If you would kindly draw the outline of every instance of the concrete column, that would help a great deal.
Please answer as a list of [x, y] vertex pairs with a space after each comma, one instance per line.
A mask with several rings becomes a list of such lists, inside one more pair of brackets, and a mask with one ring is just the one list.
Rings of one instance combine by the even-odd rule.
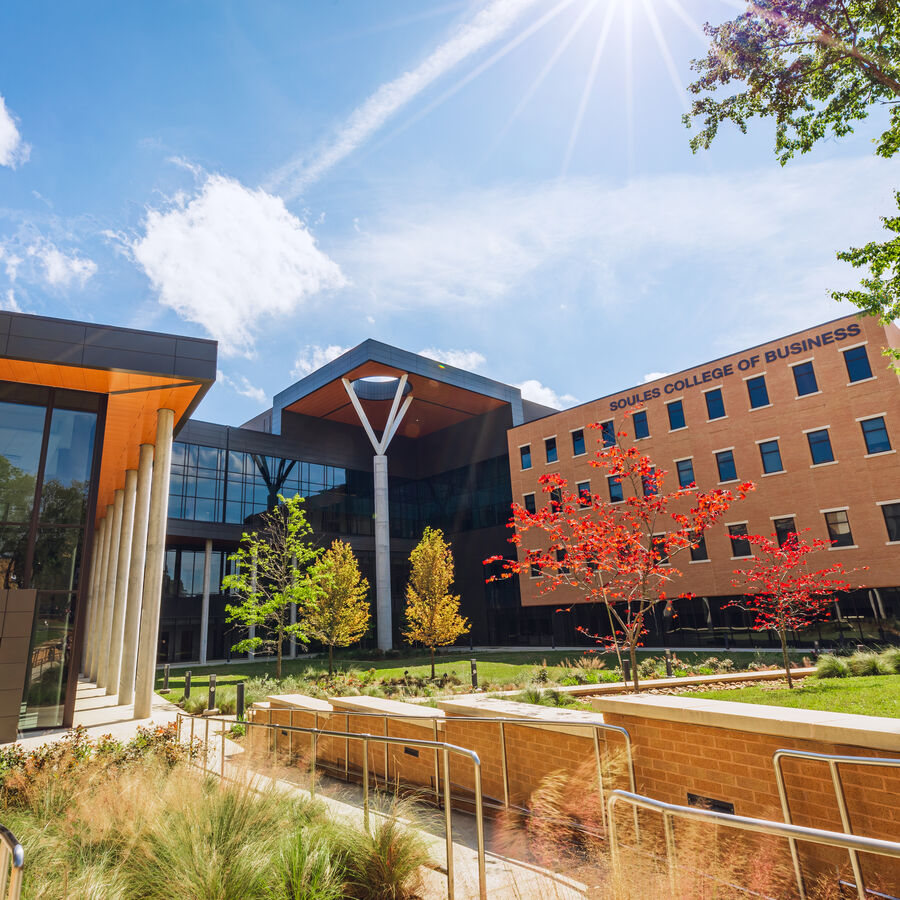
[[104, 523], [104, 536], [100, 578], [98, 586], [98, 613], [96, 618], [94, 648], [90, 678], [95, 684], [98, 682], [102, 649], [103, 625], [105, 614], [107, 593], [106, 588], [108, 575], [114, 506], [110, 503], [107, 507]]
[[126, 470], [124, 493], [124, 502], [119, 541], [113, 615], [110, 640], [109, 663], [106, 690], [107, 695], [114, 695], [118, 692], [127, 599], [127, 594], [137, 486], [137, 469]]
[[392, 649], [392, 613], [390, 571], [390, 548], [388, 470], [386, 455], [379, 454], [374, 457], [374, 504], [375, 528], [376, 597], [377, 636], [378, 647], [383, 650]]
[[205, 542], [205, 549], [202, 604], [201, 611], [199, 664], [206, 664], [208, 652], [208, 635], [211, 570], [212, 540], [208, 538]]
[[98, 526], [94, 529], [89, 585], [87, 597], [83, 650], [81, 665], [79, 671], [83, 674], [87, 674], [89, 670], [91, 636], [93, 623], [95, 618], [96, 586], [98, 566], [98, 559], [100, 552], [100, 527]]
[[165, 541], [174, 419], [174, 411], [160, 408], [158, 415], [151, 489], [148, 533], [135, 686], [134, 717], [138, 719], [150, 717], [155, 677], [165, 548]]
[[97, 570], [94, 591], [94, 599], [91, 620], [91, 629], [89, 635], [89, 660], [86, 670], [86, 675], [90, 680], [94, 680], [96, 669], [97, 649], [100, 624], [102, 617], [102, 588], [104, 565], [104, 557], [106, 546], [108, 520], [105, 515], [100, 522], [98, 540]]
[[115, 604], [116, 582], [118, 563], [118, 550], [121, 534], [121, 526], [124, 508], [124, 489], [117, 489], [115, 493], [114, 511], [111, 526], [111, 534], [106, 586], [106, 597], [104, 610], [103, 631], [101, 637], [99, 666], [97, 683], [98, 687], [106, 687], [109, 680], [109, 669], [113, 616]]
[[131, 545], [125, 616], [118, 690], [118, 701], [121, 706], [133, 703], [136, 664], [147, 541], [153, 455], [154, 449], [152, 444], [142, 444], [140, 448], [133, 530]]

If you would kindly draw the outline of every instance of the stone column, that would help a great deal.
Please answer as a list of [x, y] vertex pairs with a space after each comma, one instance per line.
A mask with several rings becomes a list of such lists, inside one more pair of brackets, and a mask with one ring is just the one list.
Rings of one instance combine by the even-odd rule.
[[212, 540], [208, 538], [205, 542], [205, 550], [201, 615], [199, 663], [204, 666], [207, 662], [208, 648], [208, 636], [211, 571]]
[[79, 672], [85, 675], [89, 672], [90, 664], [90, 651], [92, 630], [96, 616], [95, 606], [96, 602], [96, 584], [98, 575], [101, 540], [101, 529], [98, 525], [94, 531], [91, 561], [91, 569], [87, 599], [83, 649], [83, 656]]
[[94, 684], [98, 683], [102, 648], [103, 625], [105, 614], [107, 593], [106, 588], [108, 575], [113, 516], [114, 507], [111, 503], [107, 508], [104, 523], [104, 538], [100, 577], [98, 585], [98, 602], [96, 622], [94, 637], [94, 650], [90, 677]]
[[134, 687], [145, 563], [150, 503], [152, 467], [154, 449], [152, 444], [141, 444], [137, 480], [133, 535], [132, 535], [122, 653], [118, 691], [118, 701], [121, 706], [133, 703]]
[[150, 717], [152, 708], [158, 641], [158, 633], [165, 552], [165, 543], [174, 419], [174, 411], [160, 408], [158, 415], [151, 489], [148, 532], [135, 686], [134, 717], [138, 719]]
[[386, 455], [380, 454], [374, 457], [374, 501], [375, 535], [376, 593], [377, 640], [378, 647], [383, 650], [392, 649], [392, 608], [390, 574], [390, 541], [389, 518], [388, 471]]
[[110, 639], [109, 664], [106, 689], [107, 695], [114, 695], [118, 692], [127, 597], [132, 537], [133, 533], [137, 483], [137, 470], [126, 470], [124, 493], [124, 502], [119, 541], [113, 615]]
[[97, 683], [98, 687], [106, 687], [109, 680], [109, 667], [113, 616], [115, 603], [116, 583], [118, 564], [118, 550], [121, 534], [121, 526], [124, 508], [124, 489], [117, 489], [115, 493], [114, 511], [111, 526], [111, 534], [106, 586], [106, 594], [103, 624], [103, 632], [101, 636], [99, 666]]

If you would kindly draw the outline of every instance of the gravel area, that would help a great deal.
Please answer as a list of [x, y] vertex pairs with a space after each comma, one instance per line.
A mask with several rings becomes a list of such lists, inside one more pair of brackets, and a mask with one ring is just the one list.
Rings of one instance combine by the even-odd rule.
[[[739, 690], [751, 686], [763, 690], [773, 690], [788, 689], [788, 684], [786, 678], [760, 681], [750, 683], [746, 682], [739, 683], [722, 681], [698, 685], [690, 685], [656, 688], [642, 689], [640, 693], [657, 694], [679, 694], [707, 692], [723, 692]], [[795, 675], [793, 682], [795, 687], [803, 685], [804, 678]]]

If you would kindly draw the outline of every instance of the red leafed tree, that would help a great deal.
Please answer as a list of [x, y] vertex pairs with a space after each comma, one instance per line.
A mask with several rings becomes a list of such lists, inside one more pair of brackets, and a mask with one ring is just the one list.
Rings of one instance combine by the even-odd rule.
[[[740, 485], [735, 492], [724, 490], [701, 491], [694, 485], [664, 493], [665, 471], [655, 467], [650, 459], [633, 447], [624, 450], [618, 443], [605, 447], [603, 437], [591, 465], [619, 481], [623, 488], [623, 501], [612, 502], [602, 494], [572, 493], [564, 477], [550, 473], [539, 478], [549, 502], [533, 513], [515, 503], [510, 526], [515, 531], [510, 541], [520, 549], [516, 561], [494, 556], [485, 563], [503, 560], [502, 578], [538, 574], [542, 595], [566, 588], [576, 589], [587, 600], [604, 604], [609, 615], [614, 647], [628, 650], [635, 690], [640, 690], [636, 651], [646, 630], [646, 620], [656, 605], [671, 603], [670, 584], [682, 574], [671, 561], [699, 544], [705, 531], [719, 520], [733, 502], [755, 487], [751, 482]], [[529, 532], [538, 532], [538, 541], [526, 537]]]
[[735, 570], [734, 574], [741, 576], [732, 583], [746, 595], [742, 601], [731, 604], [748, 610], [754, 617], [753, 630], [773, 629], [779, 634], [789, 689], [793, 687], [787, 644], [787, 630], [800, 630], [829, 617], [835, 592], [849, 589], [851, 585], [842, 577], [846, 572], [840, 562], [818, 570], [810, 570], [808, 555], [830, 548], [831, 542], [816, 539], [809, 543], [798, 533], [791, 532], [781, 546], [772, 536], [748, 535], [745, 539], [758, 550], [749, 568]]

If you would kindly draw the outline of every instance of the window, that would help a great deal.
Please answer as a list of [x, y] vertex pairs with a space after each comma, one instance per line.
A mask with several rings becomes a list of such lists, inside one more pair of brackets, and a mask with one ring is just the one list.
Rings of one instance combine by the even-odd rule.
[[633, 416], [634, 433], [635, 439], [639, 439], [649, 437], [649, 430], [647, 412], [642, 410], [635, 413]]
[[732, 558], [742, 558], [752, 556], [752, 549], [750, 543], [747, 539], [747, 523], [741, 523], [728, 526], [728, 532], [732, 547]]
[[723, 397], [721, 387], [707, 391], [705, 395], [706, 404], [709, 421], [726, 416]]
[[715, 453], [719, 479], [719, 483], [737, 480], [736, 468], [733, 451], [729, 449], [720, 451]]
[[547, 464], [556, 462], [558, 458], [556, 438], [554, 437], [544, 439]]
[[579, 505], [582, 507], [589, 507], [591, 504], [591, 490], [590, 481], [577, 482], [576, 489], [579, 499]]
[[601, 433], [604, 447], [610, 447], [615, 445], [616, 441], [616, 435], [614, 423], [612, 420], [601, 423]]
[[677, 430], [686, 427], [686, 423], [684, 413], [682, 400], [676, 400], [666, 404], [670, 430]]
[[677, 474], [680, 487], [685, 488], [696, 482], [695, 481], [692, 458], [689, 458], [676, 461]]
[[529, 493], [524, 495], [524, 507], [527, 512], [531, 514], [536, 514], [536, 499], [534, 493]]
[[554, 488], [550, 494], [550, 509], [551, 513], [558, 513], [562, 506], [562, 492], [560, 488]]
[[747, 386], [751, 409], [761, 408], [769, 405], [770, 401], [768, 396], [766, 382], [763, 374], [747, 380]]
[[520, 447], [521, 468], [524, 470], [532, 468], [531, 451], [530, 444]]
[[705, 540], [705, 536], [702, 534], [695, 536], [696, 546], [692, 546], [690, 549], [690, 553], [691, 561], [697, 562], [704, 561], [709, 559], [708, 552]]
[[818, 389], [812, 361], [807, 361], [793, 366], [793, 373], [798, 397], [815, 393], [819, 390]]
[[776, 537], [779, 547], [783, 546], [789, 540], [796, 539], [796, 527], [794, 517], [784, 517], [775, 519], [773, 521]]
[[824, 513], [829, 536], [833, 547], [840, 547], [851, 546], [854, 544], [847, 511], [848, 510], [835, 510]]
[[655, 477], [656, 471], [655, 467], [651, 467], [649, 474], [641, 476], [642, 484], [642, 489], [644, 497], [656, 496], [658, 489]]
[[818, 466], [824, 463], [834, 462], [834, 452], [831, 448], [831, 437], [828, 433], [828, 428], [821, 428], [817, 431], [806, 431], [806, 438], [809, 442], [809, 455], [812, 457], [813, 465]]
[[659, 565], [670, 565], [670, 561], [665, 549], [666, 541], [665, 535], [660, 534], [658, 535], [653, 535], [651, 539], [651, 548], [658, 560]]
[[861, 425], [867, 449], [867, 453], [872, 454], [886, 452], [892, 449], [883, 416], [862, 420]]
[[541, 570], [539, 566], [533, 563], [530, 566], [530, 578], [535, 579], [541, 577]]
[[623, 501], [624, 497], [623, 490], [620, 478], [613, 476], [608, 476], [607, 478], [610, 497], [610, 502], [614, 503]]
[[[557, 563], [564, 563], [566, 559], [567, 553], [566, 549], [563, 547], [557, 547], [555, 550], [555, 554]], [[569, 567], [561, 564], [558, 569], [559, 573], [564, 575], [569, 574]]]
[[863, 345], [844, 351], [844, 359], [848, 374], [849, 380], [851, 383], [868, 379], [872, 377], [872, 372], [868, 358], [866, 347]]
[[884, 518], [889, 542], [900, 542], [900, 502], [886, 503], [881, 506]]
[[572, 432], [573, 455], [578, 456], [586, 453], [584, 433], [583, 429], [579, 429]]
[[772, 440], [759, 442], [760, 451], [762, 460], [763, 472], [767, 474], [784, 471], [777, 438]]

